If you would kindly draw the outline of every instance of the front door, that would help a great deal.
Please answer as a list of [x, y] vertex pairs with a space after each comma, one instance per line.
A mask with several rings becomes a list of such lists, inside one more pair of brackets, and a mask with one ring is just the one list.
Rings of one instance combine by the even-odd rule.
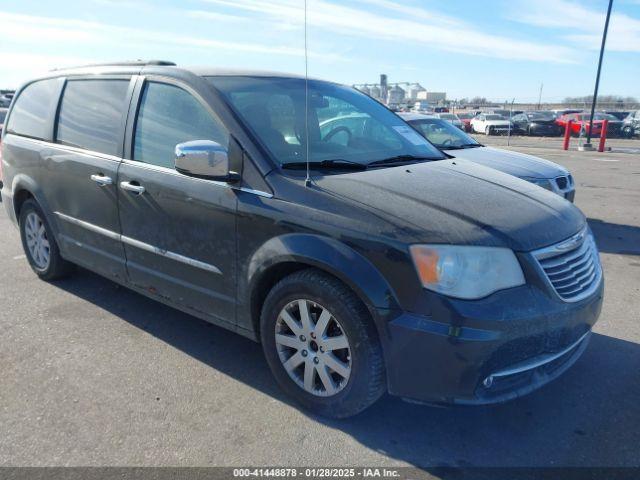
[[146, 79], [142, 86], [132, 138], [131, 159], [122, 162], [118, 176], [120, 220], [130, 282], [140, 288], [198, 314], [203, 314], [215, 321], [235, 323], [236, 196], [233, 190], [223, 183], [191, 177], [178, 173], [174, 167], [175, 146], [179, 143], [194, 140], [213, 140], [224, 146], [228, 146], [229, 134], [210, 108], [194, 93], [179, 85]]

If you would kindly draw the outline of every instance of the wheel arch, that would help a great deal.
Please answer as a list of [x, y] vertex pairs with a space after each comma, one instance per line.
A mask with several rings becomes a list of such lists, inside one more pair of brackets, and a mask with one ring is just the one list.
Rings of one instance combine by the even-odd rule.
[[41, 189], [33, 178], [24, 174], [18, 174], [13, 178], [11, 191], [13, 212], [18, 225], [19, 221], [21, 208], [28, 199], [32, 199], [37, 203], [44, 213], [51, 228], [57, 237], [58, 231], [58, 227], [49, 205]]
[[384, 327], [376, 309], [395, 309], [399, 308], [395, 292], [377, 269], [363, 256], [345, 244], [332, 238], [309, 234], [288, 234], [270, 240], [255, 252], [249, 261], [246, 278], [248, 307], [245, 314], [248, 318], [239, 317], [239, 323], [251, 328], [256, 338], [259, 338], [260, 311], [269, 292], [278, 281], [297, 271], [308, 268], [314, 268], [336, 278], [350, 288], [370, 312], [379, 335]]

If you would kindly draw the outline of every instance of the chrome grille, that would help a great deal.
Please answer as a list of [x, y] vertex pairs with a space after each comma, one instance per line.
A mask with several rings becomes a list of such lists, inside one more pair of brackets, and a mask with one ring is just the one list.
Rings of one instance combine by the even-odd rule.
[[599, 284], [602, 276], [602, 272], [597, 249], [591, 232], [584, 230], [578, 234], [558, 244], [533, 252], [535, 258], [545, 274], [547, 280], [561, 299], [568, 302], [578, 301], [588, 296], [595, 291]]

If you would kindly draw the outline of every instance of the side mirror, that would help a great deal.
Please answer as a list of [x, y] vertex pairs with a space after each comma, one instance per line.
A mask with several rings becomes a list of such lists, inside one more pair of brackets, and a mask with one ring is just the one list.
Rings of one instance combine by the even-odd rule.
[[236, 181], [240, 178], [238, 174], [230, 169], [230, 163], [227, 149], [218, 143], [210, 140], [196, 140], [178, 144], [175, 148], [175, 169], [179, 172], [190, 176], [228, 182]]

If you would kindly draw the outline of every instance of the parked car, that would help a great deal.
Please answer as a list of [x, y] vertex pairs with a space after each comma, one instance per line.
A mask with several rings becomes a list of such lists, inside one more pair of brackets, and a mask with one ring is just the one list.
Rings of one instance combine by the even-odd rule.
[[584, 111], [581, 109], [556, 109], [552, 110], [549, 110], [555, 114], [556, 118], [558, 118], [564, 115], [572, 114], [577, 113], [581, 113]]
[[626, 138], [631, 138], [635, 135], [640, 134], [640, 110], [630, 113], [625, 119], [622, 126], [622, 135]]
[[472, 131], [478, 133], [485, 133], [486, 135], [501, 134], [506, 134], [511, 130], [513, 130], [513, 124], [502, 116], [497, 114], [488, 114], [482, 113], [474, 117], [470, 122]]
[[[278, 383], [291, 397], [316, 414], [342, 418], [363, 411], [385, 392], [419, 401], [481, 405], [520, 397], [559, 376], [583, 354], [603, 300], [603, 279], [598, 252], [584, 215], [568, 201], [517, 178], [472, 162], [448, 158], [385, 106], [351, 87], [284, 74], [179, 68], [167, 62], [135, 63], [54, 71], [23, 86], [14, 100], [3, 135], [4, 207], [19, 229], [28, 263], [41, 280], [54, 280], [70, 273], [75, 263], [161, 302], [261, 342], [268, 363]], [[362, 132], [342, 125], [320, 134], [320, 122], [351, 113], [369, 117]]]
[[448, 107], [435, 107], [434, 110], [435, 113], [447, 113], [450, 111]]
[[[483, 113], [489, 114], [493, 114], [500, 115], [506, 119], [508, 119], [511, 115], [515, 115], [516, 113], [511, 111], [507, 109], [492, 109], [487, 111]], [[520, 112], [522, 111], [518, 112], [517, 113], [522, 113]]]
[[0, 96], [0, 108], [7, 108], [10, 106], [12, 99], [14, 95], [13, 93], [5, 93], [1, 95]]
[[483, 145], [470, 136], [440, 119], [412, 113], [400, 115], [406, 121], [435, 146], [445, 153], [456, 158], [460, 158], [480, 164], [520, 178], [553, 192], [572, 202], [575, 196], [575, 184], [572, 176], [567, 169], [557, 164], [541, 158], [517, 152], [489, 147]]
[[519, 114], [512, 117], [512, 122], [517, 133], [529, 135], [542, 136], [557, 136], [563, 133], [563, 129], [555, 121], [555, 117], [552, 111], [530, 111]]
[[2, 152], [1, 154], [2, 139], [1, 135], [4, 128], [4, 124], [8, 109], [4, 108], [0, 108], [0, 188], [1, 190], [3, 185], [2, 164]]
[[425, 101], [415, 101], [411, 109], [411, 111], [419, 113], [430, 114], [434, 113], [432, 106], [427, 102]]
[[476, 113], [472, 112], [466, 112], [464, 113], [457, 113], [458, 117], [461, 121], [463, 124], [465, 133], [466, 132], [471, 132], [472, 130], [470, 121], [476, 116]]
[[603, 112], [610, 115], [612, 115], [621, 121], [624, 121], [625, 119], [631, 112], [627, 111], [612, 111], [611, 110]]
[[[591, 114], [574, 113], [561, 116], [556, 120], [556, 124], [565, 129], [568, 121], [571, 121], [571, 134], [575, 136], [586, 136], [590, 129]], [[607, 136], [612, 137], [621, 135], [622, 123], [617, 118], [611, 115], [602, 113], [595, 113], [593, 119], [593, 125], [592, 136], [596, 136], [601, 134], [603, 122], [607, 119], [608, 123]]]
[[460, 119], [457, 115], [450, 113], [439, 113], [434, 115], [436, 117], [446, 121], [450, 123], [456, 127], [463, 130], [464, 128], [463, 122]]

